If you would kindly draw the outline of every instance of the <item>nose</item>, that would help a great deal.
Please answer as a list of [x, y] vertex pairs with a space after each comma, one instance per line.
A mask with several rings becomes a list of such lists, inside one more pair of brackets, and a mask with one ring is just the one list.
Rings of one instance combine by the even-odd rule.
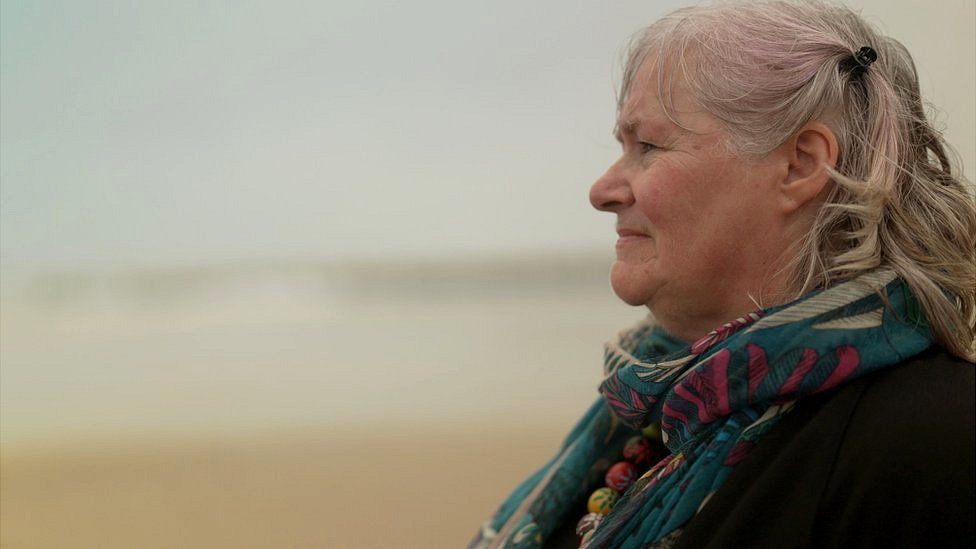
[[617, 162], [608, 169], [591, 187], [589, 196], [592, 206], [598, 210], [618, 213], [633, 204], [635, 200], [629, 183], [623, 172], [621, 162]]

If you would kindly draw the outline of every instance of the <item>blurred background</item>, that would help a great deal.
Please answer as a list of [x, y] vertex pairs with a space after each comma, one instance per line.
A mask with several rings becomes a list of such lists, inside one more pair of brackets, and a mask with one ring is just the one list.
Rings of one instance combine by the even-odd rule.
[[[611, 132], [620, 55], [630, 33], [685, 2], [446, 2], [36, 2], [0, 1], [0, 360], [0, 545], [11, 547], [461, 547], [517, 482], [543, 463], [597, 393], [603, 342], [645, 313], [617, 302], [606, 281], [614, 243], [613, 219], [588, 207], [587, 188], [618, 153]], [[871, 20], [905, 43], [916, 58], [925, 94], [971, 181], [976, 158], [976, 4], [970, 1], [849, 1]]]

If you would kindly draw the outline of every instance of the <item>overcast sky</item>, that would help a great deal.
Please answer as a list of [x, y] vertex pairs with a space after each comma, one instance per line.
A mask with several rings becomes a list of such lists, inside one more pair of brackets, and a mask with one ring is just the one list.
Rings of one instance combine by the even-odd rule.
[[[3, 0], [0, 16], [0, 120], [0, 259], [6, 268], [211, 262], [247, 258], [408, 257], [492, 251], [593, 250], [612, 247], [612, 218], [589, 209], [587, 188], [617, 153], [612, 136], [614, 78], [621, 49], [629, 34], [682, 2], [457, 1], [263, 2], [43, 2]], [[947, 110], [948, 132], [972, 171], [976, 117], [973, 113], [976, 3], [966, 0], [934, 4], [903, 2], [856, 2], [915, 53], [932, 100]], [[936, 35], [956, 40], [947, 46]]]

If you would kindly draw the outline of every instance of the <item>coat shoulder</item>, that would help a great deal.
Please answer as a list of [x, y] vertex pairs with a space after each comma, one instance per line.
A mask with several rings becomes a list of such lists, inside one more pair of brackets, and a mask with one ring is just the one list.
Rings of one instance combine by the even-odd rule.
[[974, 539], [975, 490], [974, 411], [976, 404], [976, 367], [971, 363], [950, 355], [941, 349], [932, 349], [874, 377], [865, 386], [852, 410], [819, 509], [817, 530], [833, 538], [821, 540], [825, 546], [874, 546], [885, 543], [902, 546], [915, 544], [955, 546], [954, 542]]

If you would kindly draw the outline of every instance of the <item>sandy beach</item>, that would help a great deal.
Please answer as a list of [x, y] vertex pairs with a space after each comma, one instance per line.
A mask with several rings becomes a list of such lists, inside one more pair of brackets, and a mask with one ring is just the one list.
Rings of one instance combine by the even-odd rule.
[[555, 425], [549, 429], [512, 422], [508, 425], [478, 425], [464, 431], [425, 431], [379, 427], [358, 432], [310, 429], [274, 434], [148, 442], [91, 444], [3, 458], [0, 543], [5, 548], [339, 547], [343, 548], [400, 547], [463, 547], [481, 523], [514, 485], [554, 452], [569, 425]]
[[594, 399], [601, 374], [602, 343], [643, 313], [621, 305], [609, 294], [603, 257], [567, 257], [450, 263], [331, 266], [249, 265], [203, 269], [74, 273], [27, 279], [19, 286], [5, 276], [0, 321], [2, 334], [0, 536], [3, 548], [304, 547], [461, 547], [517, 483], [553, 456], [564, 436]]

